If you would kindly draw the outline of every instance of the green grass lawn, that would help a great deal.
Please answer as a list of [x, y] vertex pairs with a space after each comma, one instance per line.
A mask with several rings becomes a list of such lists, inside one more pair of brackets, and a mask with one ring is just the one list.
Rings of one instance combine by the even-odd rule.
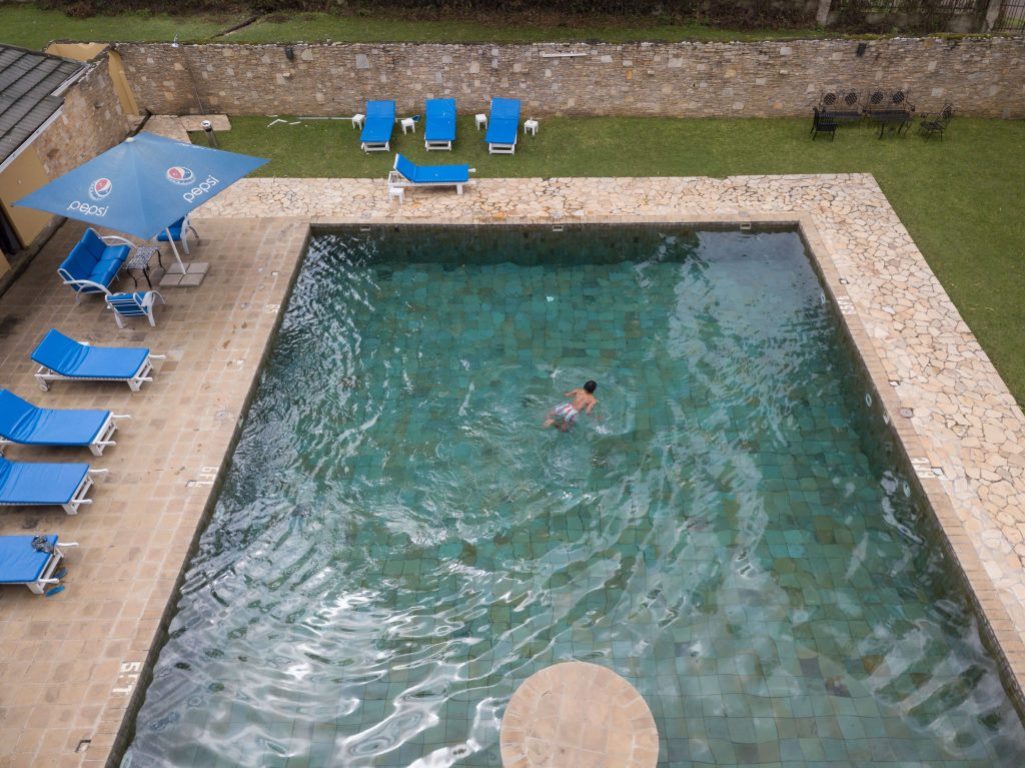
[[[510, 23], [507, 17], [498, 17], [494, 23], [455, 19], [436, 21], [382, 16], [342, 15], [323, 13], [273, 14], [217, 40], [225, 42], [257, 43], [306, 42], [515, 42], [600, 40], [609, 42], [698, 40], [703, 41], [781, 39], [838, 36], [823, 30], [810, 29], [754, 30], [728, 30], [696, 24], [668, 25], [648, 22], [642, 19], [617, 22], [607, 20], [577, 24]], [[183, 43], [207, 41], [245, 19], [243, 14], [168, 16], [163, 14], [130, 13], [74, 19], [58, 11], [42, 10], [30, 5], [2, 4], [0, 8], [0, 42], [40, 50], [51, 40], [60, 39], [97, 42], [114, 41], [147, 42], [172, 40], [176, 32]]]
[[[871, 127], [855, 126], [839, 130], [835, 141], [808, 139], [809, 121], [789, 119], [689, 120], [646, 118], [599, 118], [543, 119], [538, 137], [522, 137], [515, 156], [490, 156], [469, 115], [461, 117], [455, 151], [426, 153], [421, 134], [403, 136], [397, 127], [393, 148], [422, 163], [468, 162], [478, 170], [478, 177], [697, 175], [722, 177], [730, 175], [855, 172], [871, 172], [1021, 405], [1025, 402], [1025, 344], [1020, 343], [1025, 325], [1025, 219], [1020, 205], [1025, 193], [1025, 122], [955, 118], [944, 141], [926, 141], [915, 135], [879, 140]], [[234, 117], [231, 132], [218, 134], [221, 147], [273, 159], [257, 173], [269, 176], [384, 178], [392, 162], [392, 153], [360, 153], [357, 134], [347, 121], [308, 121], [301, 124], [266, 127], [271, 117]]]
[[826, 36], [825, 31], [812, 29], [754, 30], [739, 31], [722, 29], [696, 24], [664, 25], [646, 23], [642, 20], [615, 24], [610, 22], [575, 25], [541, 25], [498, 23], [492, 24], [466, 20], [429, 21], [357, 16], [341, 16], [323, 13], [305, 13], [284, 21], [263, 19], [227, 36], [227, 40], [256, 43], [290, 41], [391, 42], [556, 42], [599, 40], [614, 43], [636, 41], [727, 40], [751, 40]]
[[42, 49], [48, 42], [58, 39], [92, 42], [123, 41], [144, 42], [171, 41], [176, 33], [184, 40], [196, 40], [206, 38], [243, 20], [242, 16], [173, 16], [142, 13], [127, 13], [114, 16], [98, 16], [82, 19], [69, 17], [60, 11], [42, 10], [31, 5], [0, 5], [0, 42], [31, 49]]

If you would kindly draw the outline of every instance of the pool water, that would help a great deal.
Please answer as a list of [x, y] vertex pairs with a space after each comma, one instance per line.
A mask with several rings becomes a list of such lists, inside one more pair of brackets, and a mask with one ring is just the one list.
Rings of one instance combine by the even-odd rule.
[[[690, 232], [671, 227], [352, 231], [314, 237], [211, 522], [189, 567], [182, 596], [122, 766], [499, 766], [498, 734], [503, 708], [520, 682], [547, 665], [572, 658], [602, 664], [625, 676], [647, 700], [660, 730], [660, 766], [1025, 766], [1025, 732], [978, 637], [976, 622], [899, 463], [796, 233]], [[566, 434], [540, 428], [547, 410], [587, 379], [596, 379], [599, 406]]]

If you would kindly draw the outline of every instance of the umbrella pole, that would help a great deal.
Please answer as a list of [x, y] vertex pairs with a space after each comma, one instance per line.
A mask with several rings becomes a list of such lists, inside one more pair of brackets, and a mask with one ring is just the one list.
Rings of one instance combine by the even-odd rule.
[[165, 229], [165, 230], [170, 244], [176, 260], [181, 270], [181, 274], [186, 274], [187, 270], [181, 259], [177, 248], [176, 247], [175, 242], [171, 235], [169, 228]]

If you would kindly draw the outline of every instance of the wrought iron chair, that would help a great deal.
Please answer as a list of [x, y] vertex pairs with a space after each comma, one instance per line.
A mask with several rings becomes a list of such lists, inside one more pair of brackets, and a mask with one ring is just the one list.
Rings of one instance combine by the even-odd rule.
[[886, 110], [888, 107], [886, 94], [881, 90], [876, 89], [870, 92], [864, 111], [871, 116], [873, 113]]
[[820, 100], [819, 108], [821, 118], [839, 123], [848, 122], [854, 122], [861, 119], [862, 113], [859, 104], [859, 95], [855, 92], [830, 91], [824, 94]]
[[926, 139], [930, 138], [937, 133], [942, 141], [945, 130], [953, 115], [953, 110], [952, 105], [948, 103], [943, 107], [942, 112], [923, 115], [919, 126], [919, 133]]
[[825, 113], [821, 112], [818, 107], [813, 107], [813, 123], [811, 131], [811, 136], [814, 142], [819, 132], [828, 133], [832, 141], [835, 137], [836, 131], [839, 125], [837, 121]]

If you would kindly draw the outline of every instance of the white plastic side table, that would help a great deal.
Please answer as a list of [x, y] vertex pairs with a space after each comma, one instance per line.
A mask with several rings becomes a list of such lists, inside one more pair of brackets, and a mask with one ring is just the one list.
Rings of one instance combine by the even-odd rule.
[[488, 119], [486, 114], [481, 113], [475, 115], [475, 121], [476, 129], [479, 131], [482, 127], [487, 128]]
[[407, 133], [407, 128], [415, 134], [415, 120], [411, 117], [407, 118], [402, 118], [400, 122], [403, 134]]
[[357, 128], [362, 129], [364, 123], [365, 115], [361, 113], [358, 113], [352, 116], [351, 121], [353, 129]]
[[539, 121], [532, 118], [525, 121], [523, 126], [524, 134], [528, 132], [535, 137], [539, 127]]

